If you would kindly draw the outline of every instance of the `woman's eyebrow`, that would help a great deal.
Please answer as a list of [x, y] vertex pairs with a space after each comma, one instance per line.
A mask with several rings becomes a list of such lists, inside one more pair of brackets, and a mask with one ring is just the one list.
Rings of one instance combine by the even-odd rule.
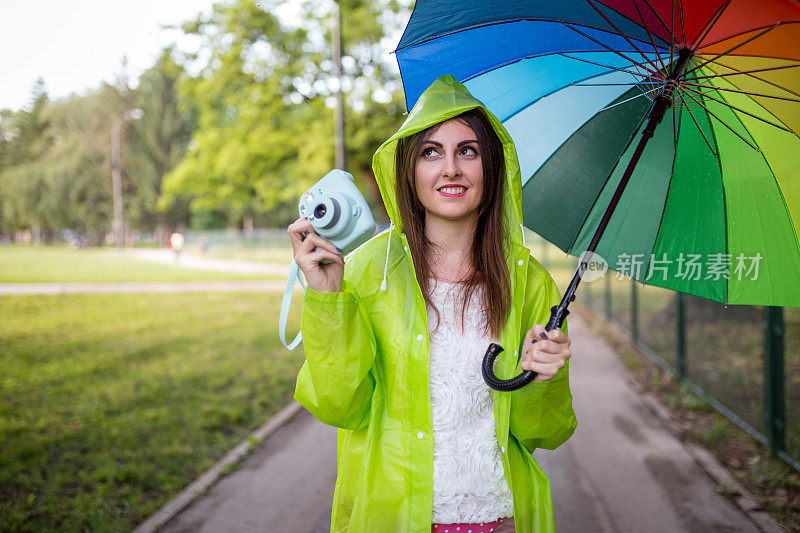
[[[457, 142], [457, 147], [459, 148], [465, 145], [476, 143], [477, 145], [477, 140], [465, 140], [458, 143]], [[443, 144], [439, 142], [432, 140], [426, 140], [424, 144], [427, 145], [427, 144], [431, 144], [439, 148], [443, 148]]]

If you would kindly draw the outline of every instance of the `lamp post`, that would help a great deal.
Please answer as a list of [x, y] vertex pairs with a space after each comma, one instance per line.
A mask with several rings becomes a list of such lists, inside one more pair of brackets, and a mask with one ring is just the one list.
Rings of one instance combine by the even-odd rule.
[[112, 190], [113, 218], [112, 229], [114, 236], [115, 248], [120, 249], [124, 246], [123, 229], [122, 191], [121, 184], [121, 130], [123, 125], [129, 121], [138, 119], [142, 117], [143, 113], [141, 109], [134, 109], [115, 119], [112, 125]]
[[345, 156], [344, 133], [344, 103], [341, 82], [342, 82], [341, 69], [341, 44], [339, 0], [334, 0], [332, 8], [332, 55], [333, 75], [336, 80], [336, 89], [335, 94], [336, 100], [335, 121], [335, 167], [344, 170], [346, 165]]

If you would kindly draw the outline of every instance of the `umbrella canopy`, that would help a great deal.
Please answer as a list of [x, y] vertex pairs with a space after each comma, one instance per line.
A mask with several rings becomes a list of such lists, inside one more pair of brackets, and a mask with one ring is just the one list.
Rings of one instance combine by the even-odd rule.
[[[453, 74], [502, 121], [516, 143], [522, 172], [524, 224], [567, 252], [578, 256], [588, 249], [629, 164], [659, 93], [668, 108], [624, 186], [615, 199], [616, 206], [594, 250], [614, 268], [640, 281], [731, 304], [800, 306], [800, 57], [800, 3], [795, 0], [708, 0], [701, 2], [666, 0], [463, 1], [456, 3], [419, 0], [396, 51], [409, 109], [423, 90], [442, 74]], [[678, 65], [680, 55], [689, 59]]]

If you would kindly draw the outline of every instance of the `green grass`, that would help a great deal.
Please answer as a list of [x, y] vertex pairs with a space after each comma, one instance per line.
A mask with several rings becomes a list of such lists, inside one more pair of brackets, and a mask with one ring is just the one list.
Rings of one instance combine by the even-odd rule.
[[198, 270], [146, 262], [129, 257], [119, 256], [111, 249], [80, 249], [76, 250], [65, 247], [24, 246], [20, 245], [0, 245], [0, 283], [43, 283], [151, 281], [195, 281], [218, 280], [244, 280], [267, 279], [268, 276], [261, 274], [244, 274]]
[[[279, 294], [233, 292], [212, 293], [28, 296], [0, 296], [0, 525], [1, 531], [82, 530], [128, 530], [141, 522], [290, 400], [296, 374], [303, 360], [302, 349], [290, 353], [279, 344], [275, 323], [280, 303]], [[289, 331], [295, 333], [299, 324], [299, 304], [290, 316]]]

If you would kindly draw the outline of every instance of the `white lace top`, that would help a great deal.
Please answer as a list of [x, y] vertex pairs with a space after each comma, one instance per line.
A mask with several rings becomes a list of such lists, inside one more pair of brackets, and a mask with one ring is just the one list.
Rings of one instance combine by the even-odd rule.
[[483, 332], [484, 316], [476, 290], [465, 312], [463, 334], [461, 326], [461, 296], [462, 285], [436, 281], [430, 297], [439, 311], [440, 323], [436, 331], [436, 314], [428, 305], [428, 324], [430, 343], [430, 388], [434, 446], [433, 471], [433, 523], [476, 523], [493, 521], [499, 518], [513, 516], [512, 495], [504, 475], [494, 422], [492, 392], [482, 379], [481, 368], [483, 356], [492, 339]]

